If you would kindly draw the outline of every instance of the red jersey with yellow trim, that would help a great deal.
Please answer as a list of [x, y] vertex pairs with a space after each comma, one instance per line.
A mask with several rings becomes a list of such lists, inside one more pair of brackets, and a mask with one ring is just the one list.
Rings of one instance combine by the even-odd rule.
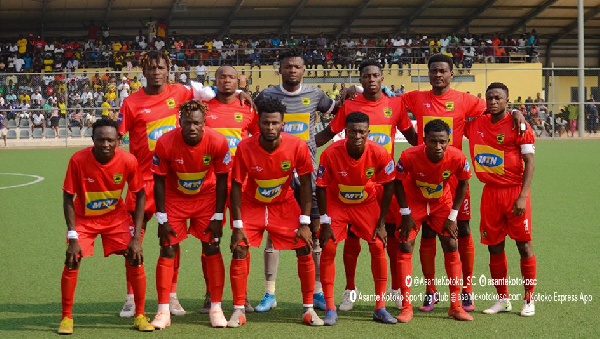
[[450, 140], [449, 144], [462, 150], [462, 139], [464, 134], [465, 122], [466, 119], [481, 116], [486, 109], [486, 105], [485, 100], [476, 97], [468, 93], [457, 91], [453, 89], [449, 89], [446, 93], [438, 96], [431, 91], [412, 91], [401, 95], [400, 99], [404, 102], [404, 107], [414, 114], [417, 121], [418, 144], [423, 144], [424, 132], [424, 125], [430, 121], [436, 119], [440, 119], [447, 123], [451, 129]]
[[376, 192], [375, 187], [379, 184], [383, 184], [394, 180], [394, 161], [384, 148], [375, 142], [367, 140], [364, 152], [358, 160], [349, 156], [347, 149], [347, 138], [336, 142], [325, 149], [321, 155], [317, 176], [316, 185], [320, 187], [327, 187], [328, 198], [336, 200], [344, 204], [357, 204], [368, 203], [376, 199]]
[[404, 131], [413, 126], [407, 114], [405, 109], [403, 109], [401, 100], [397, 97], [389, 97], [382, 93], [380, 100], [372, 101], [366, 99], [362, 93], [352, 100], [346, 100], [343, 105], [339, 108], [337, 113], [329, 125], [333, 133], [338, 133], [344, 130], [346, 117], [349, 114], [355, 111], [361, 111], [369, 116], [369, 123], [370, 133], [368, 138], [382, 146], [393, 158], [396, 130]]
[[518, 130], [513, 128], [513, 115], [508, 112], [503, 119], [495, 123], [491, 122], [491, 115], [485, 115], [466, 123], [466, 130], [469, 141], [470, 153], [475, 173], [478, 179], [484, 183], [505, 186], [522, 185], [524, 168], [521, 147], [523, 145], [531, 145], [532, 149], [535, 141], [534, 133], [528, 123], [527, 128], [523, 136], [519, 135]]
[[201, 196], [199, 194], [214, 191], [216, 182], [215, 173], [230, 173], [232, 161], [226, 137], [208, 127], [204, 127], [203, 137], [199, 143], [194, 146], [190, 146], [184, 141], [180, 127], [167, 133], [158, 140], [152, 161], [151, 171], [165, 177], [165, 196], [188, 198]]
[[75, 195], [74, 207], [76, 216], [88, 218], [123, 212], [127, 212], [121, 196], [126, 183], [130, 192], [138, 192], [144, 188], [144, 183], [138, 169], [138, 163], [134, 156], [120, 148], [116, 147], [114, 157], [106, 164], [99, 163], [95, 158], [93, 152], [93, 147], [89, 147], [74, 153], [69, 162], [63, 186], [63, 191]]
[[268, 153], [259, 145], [259, 135], [255, 135], [241, 142], [238, 146], [232, 172], [232, 179], [241, 184], [247, 179], [246, 185], [243, 189], [243, 195], [249, 200], [258, 204], [265, 204], [276, 203], [286, 199], [291, 191], [290, 184], [294, 168], [299, 176], [313, 172], [313, 166], [309, 149], [307, 143], [298, 137], [282, 132], [280, 135], [281, 143], [272, 153]]
[[208, 107], [208, 111], [205, 116], [205, 124], [226, 137], [232, 157], [235, 156], [238, 144], [243, 140], [249, 137], [249, 133], [255, 135], [259, 133], [258, 124], [258, 114], [252, 111], [248, 105], [240, 106], [238, 99], [229, 104], [222, 103], [215, 98], [207, 103]]
[[193, 98], [192, 90], [187, 88], [180, 84], [171, 85], [165, 84], [162, 93], [155, 95], [148, 95], [142, 90], [136, 92], [127, 97], [124, 101], [119, 113], [119, 133], [122, 135], [130, 131], [130, 152], [135, 155], [140, 165], [144, 180], [152, 180], [151, 164], [153, 152], [156, 146], [157, 140], [164, 134], [174, 129], [179, 126], [178, 115], [178, 108], [180, 104]]
[[458, 180], [468, 180], [471, 176], [470, 167], [465, 155], [459, 149], [452, 146], [448, 146], [445, 152], [443, 159], [437, 163], [433, 163], [426, 155], [426, 146], [424, 144], [412, 147], [403, 151], [396, 165], [396, 179], [403, 181], [404, 190], [408, 200], [417, 200], [422, 202], [451, 201], [453, 194], [450, 190], [448, 183], [449, 178], [455, 175]]

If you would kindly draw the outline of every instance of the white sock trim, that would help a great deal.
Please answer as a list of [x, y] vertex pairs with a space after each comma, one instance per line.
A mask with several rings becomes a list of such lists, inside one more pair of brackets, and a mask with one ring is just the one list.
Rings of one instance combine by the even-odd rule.
[[313, 304], [303, 304], [303, 307], [308, 308], [313, 308]]
[[126, 294], [126, 299], [134, 299], [134, 294]]
[[169, 304], [158, 304], [158, 309], [159, 313], [161, 311], [169, 311]]
[[221, 303], [222, 302], [211, 302], [211, 309], [220, 309], [222, 308]]
[[233, 306], [235, 311], [237, 309], [244, 310], [245, 308], [245, 306], [243, 305], [235, 305]]
[[177, 297], [177, 293], [175, 292], [176, 293], [171, 293], [169, 294], [170, 298], [176, 298]]

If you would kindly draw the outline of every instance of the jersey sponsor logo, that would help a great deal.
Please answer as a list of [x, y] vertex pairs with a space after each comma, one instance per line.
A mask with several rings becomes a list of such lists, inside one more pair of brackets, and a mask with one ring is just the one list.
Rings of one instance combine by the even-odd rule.
[[346, 185], [338, 184], [339, 190], [339, 194], [338, 198], [343, 202], [349, 204], [355, 204], [363, 202], [368, 197], [368, 193], [364, 190], [364, 186], [350, 186]]
[[212, 156], [210, 155], [204, 155], [203, 158], [203, 164], [205, 165], [209, 165], [212, 159]]
[[505, 135], [503, 134], [497, 134], [497, 142], [498, 144], [502, 144], [504, 143]]
[[428, 116], [424, 116], [423, 119], [423, 126], [420, 127], [423, 129], [423, 139], [425, 138], [424, 127], [427, 123], [433, 120], [438, 119], [439, 119], [447, 123], [450, 128], [449, 142], [449, 146], [453, 144], [453, 134], [452, 136], [453, 130], [453, 119], [452, 117], [448, 117]]
[[152, 160], [152, 164], [156, 166], [160, 166], [160, 157], [155, 153], [154, 152]]
[[404, 173], [404, 169], [402, 161], [399, 159], [396, 165], [396, 171], [399, 173]]
[[243, 114], [241, 113], [234, 113], [234, 120], [237, 122], [242, 122], [243, 120]]
[[303, 97], [302, 100], [302, 104], [305, 106], [309, 106], [311, 102], [310, 97]]
[[255, 179], [257, 186], [257, 190], [255, 194], [255, 198], [259, 201], [267, 203], [271, 202], [278, 197], [281, 193], [283, 184], [288, 180], [289, 176], [286, 176], [281, 178], [268, 180], [263, 180]]
[[175, 99], [173, 98], [168, 98], [166, 101], [167, 106], [170, 108], [174, 108], [176, 105]]
[[453, 111], [454, 109], [454, 102], [446, 102], [445, 105], [446, 111]]
[[178, 178], [177, 182], [178, 186], [177, 189], [185, 194], [190, 194], [188, 195], [197, 194], [200, 190], [202, 185], [206, 177], [208, 170], [196, 173], [185, 173], [175, 172]]
[[496, 149], [492, 147], [484, 145], [474, 145], [474, 163], [476, 172], [488, 173], [492, 173], [500, 175], [504, 175], [504, 152]]
[[374, 167], [370, 167], [366, 169], [366, 178], [368, 178], [368, 179], [372, 177], [373, 177], [375, 171]]
[[291, 161], [287, 160], [285, 160], [281, 162], [281, 167], [282, 171], [287, 171], [291, 169]]
[[96, 216], [105, 214], [114, 211], [121, 197], [122, 190], [114, 190], [116, 191], [96, 192], [85, 192], [85, 216]]
[[317, 173], [317, 177], [320, 178], [322, 178], [325, 172], [325, 167], [321, 165], [319, 165]]
[[370, 125], [370, 133], [368, 139], [376, 143], [385, 148], [388, 153], [391, 153], [392, 149], [393, 141], [391, 137], [391, 129], [390, 125]]
[[122, 183], [123, 179], [123, 174], [121, 173], [117, 173], [113, 175], [113, 180], [114, 184], [118, 184]]
[[310, 113], [285, 113], [284, 118], [285, 124], [283, 128], [284, 132], [292, 134], [306, 141], [310, 139]]
[[226, 137], [230, 151], [232, 155], [235, 155], [237, 148], [238, 144], [241, 142], [242, 138], [242, 132], [240, 128], [214, 128], [214, 130], [220, 133]]
[[443, 192], [443, 183], [435, 184], [431, 184], [429, 183], [416, 180], [416, 184], [419, 189], [420, 189], [423, 196], [424, 197], [428, 199], [436, 199], [441, 197]]
[[146, 127], [147, 131], [148, 139], [148, 147], [151, 152], [155, 149], [157, 140], [164, 134], [174, 129], [177, 123], [177, 119], [175, 115], [168, 117], [151, 122], [147, 123]]
[[388, 107], [387, 107], [383, 109], [383, 113], [386, 118], [391, 118], [393, 114], [393, 112], [392, 108]]
[[386, 165], [385, 169], [385, 173], [389, 175], [390, 174], [393, 172], [394, 168], [394, 162], [393, 160], [389, 160], [391, 161]]
[[451, 171], [449, 170], [444, 170], [442, 173], [442, 178], [444, 179], [448, 179], [451, 175]]

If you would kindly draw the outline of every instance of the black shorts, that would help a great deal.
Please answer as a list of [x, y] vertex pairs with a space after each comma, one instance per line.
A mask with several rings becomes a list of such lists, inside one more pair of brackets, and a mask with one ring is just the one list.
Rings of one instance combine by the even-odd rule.
[[51, 127], [58, 127], [59, 123], [59, 119], [61, 119], [57, 116], [55, 117], [51, 117], [50, 119]]

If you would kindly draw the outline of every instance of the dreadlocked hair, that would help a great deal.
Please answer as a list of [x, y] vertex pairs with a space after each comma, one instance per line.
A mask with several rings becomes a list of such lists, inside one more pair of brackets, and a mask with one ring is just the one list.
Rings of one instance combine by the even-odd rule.
[[203, 112], [203, 116], [208, 110], [208, 106], [205, 104], [199, 101], [195, 100], [190, 100], [183, 103], [179, 106], [179, 112], [181, 116], [191, 117], [192, 113], [192, 112], [197, 111]]
[[152, 60], [159, 62], [161, 58], [162, 59], [165, 60], [166, 66], [167, 64], [167, 69], [170, 69], [172, 64], [170, 58], [163, 52], [152, 50], [153, 51], [144, 52], [141, 54], [139, 62], [140, 62], [140, 66], [142, 67], [142, 70], [146, 69], [150, 64]]

